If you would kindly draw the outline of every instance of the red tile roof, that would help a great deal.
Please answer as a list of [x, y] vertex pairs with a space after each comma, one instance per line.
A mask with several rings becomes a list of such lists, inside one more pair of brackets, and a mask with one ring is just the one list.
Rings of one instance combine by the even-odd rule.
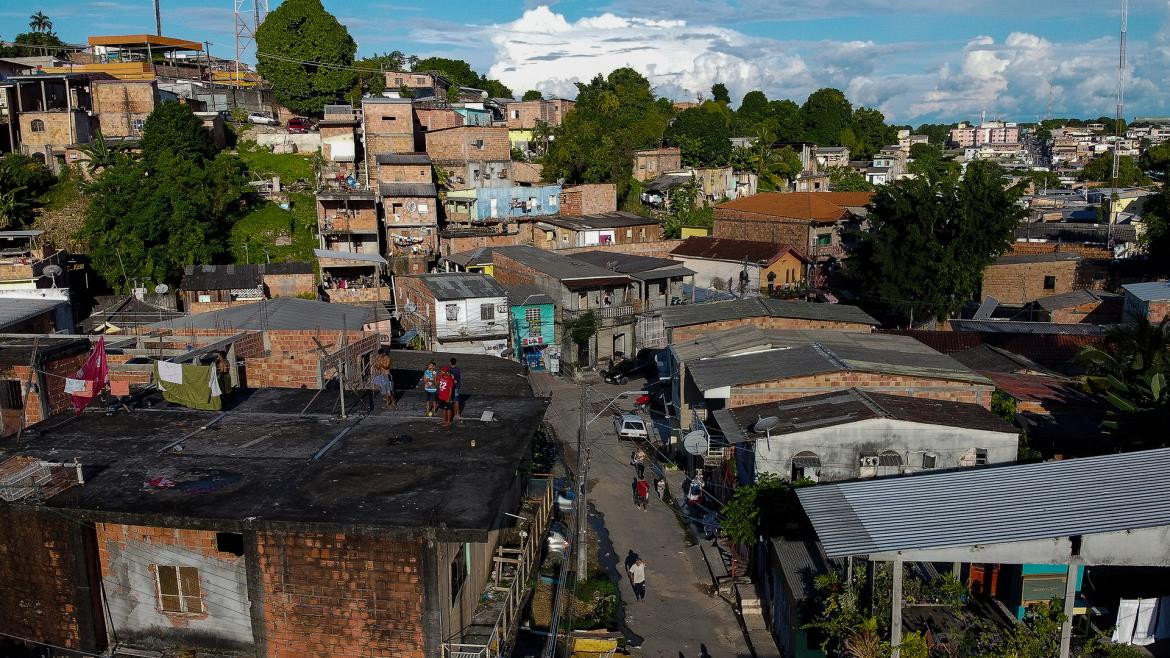
[[798, 192], [788, 193], [766, 192], [721, 203], [715, 208], [753, 213], [775, 217], [811, 221], [838, 221], [848, 212], [848, 208], [865, 206], [871, 200], [872, 192]]
[[809, 260], [790, 245], [759, 241], [694, 236], [686, 239], [672, 251], [670, 255], [740, 262], [745, 261], [769, 265], [787, 253], [791, 253], [806, 264]]

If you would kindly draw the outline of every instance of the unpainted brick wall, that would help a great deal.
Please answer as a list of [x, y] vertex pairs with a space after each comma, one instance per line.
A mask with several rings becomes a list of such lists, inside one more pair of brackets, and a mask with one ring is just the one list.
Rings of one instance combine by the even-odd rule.
[[621, 243], [602, 246], [582, 247], [575, 247], [556, 250], [560, 253], [569, 254], [600, 250], [617, 253], [662, 258], [670, 258], [669, 253], [681, 244], [683, 240], [673, 239], [640, 242]]
[[377, 169], [377, 181], [382, 182], [401, 182], [429, 184], [433, 182], [431, 165], [427, 164], [378, 164]]
[[83, 631], [79, 619], [79, 610], [91, 603], [82, 597], [82, 587], [88, 583], [76, 581], [77, 574], [84, 574], [84, 549], [79, 524], [36, 507], [0, 502], [0, 632], [71, 649], [94, 650], [92, 631]]
[[765, 216], [724, 208], [716, 207], [712, 233], [712, 237], [771, 242], [777, 244], [790, 244], [803, 255], [808, 255], [811, 230], [809, 222], [801, 220], [789, 220]]
[[[74, 355], [36, 366], [37, 369], [44, 371], [43, 377], [34, 373], [30, 380], [30, 369], [28, 365], [12, 365], [0, 372], [0, 378], [20, 382], [24, 409], [24, 423], [26, 427], [45, 419], [41, 406], [42, 393], [47, 400], [49, 416], [71, 409], [71, 397], [64, 392], [64, 378], [74, 376], [90, 355], [86, 352]], [[19, 425], [19, 411], [12, 413], [6, 411], [4, 415], [4, 424], [3, 431], [5, 435], [13, 433]], [[36, 388], [35, 392], [29, 385], [30, 381]]]
[[462, 116], [453, 110], [447, 109], [416, 109], [415, 112], [421, 127], [426, 131], [431, 131], [460, 126], [464, 125], [464, 121]]
[[[426, 149], [432, 160], [445, 162], [462, 161], [509, 161], [511, 157], [511, 145], [506, 127], [472, 126], [460, 127], [425, 133]], [[479, 140], [483, 142], [482, 148], [478, 148], [473, 144]]]
[[[1042, 297], [1069, 292], [1078, 287], [1078, 261], [1054, 261], [1053, 262], [1006, 264], [993, 264], [985, 269], [983, 276], [981, 299], [993, 297], [1002, 304], [1017, 305], [1028, 303]], [[1045, 280], [1046, 276], [1055, 276], [1054, 288], [1045, 288]]]
[[752, 326], [762, 329], [815, 329], [837, 331], [870, 333], [872, 329], [869, 325], [851, 322], [808, 320], [793, 318], [776, 318], [765, 316], [758, 316], [732, 319], [691, 325], [673, 327], [669, 331], [669, 336], [672, 343], [679, 343], [712, 333], [741, 327]]
[[919, 398], [978, 404], [986, 408], [990, 408], [993, 386], [989, 384], [976, 384], [964, 381], [913, 377], [909, 376], [848, 371], [802, 377], [797, 377], [734, 387], [727, 408], [734, 408], [791, 399], [852, 388]]
[[526, 242], [522, 233], [515, 232], [506, 234], [495, 234], [483, 236], [442, 237], [441, 248], [443, 254], [448, 255], [462, 252], [481, 247], [496, 246], [512, 246], [522, 244]]
[[1012, 244], [1008, 252], [1014, 254], [1078, 253], [1085, 259], [1103, 259], [1107, 260], [1113, 258], [1112, 252], [1107, 246], [1100, 245], [1077, 243], [1035, 242], [1016, 241]]
[[257, 552], [261, 582], [263, 618], [269, 658], [304, 658], [308, 656], [393, 656], [403, 658], [424, 657], [422, 581], [420, 575], [423, 540], [395, 540], [352, 533], [285, 533], [273, 530], [257, 532]]
[[611, 183], [603, 183], [599, 184], [584, 184], [565, 188], [562, 192], [560, 200], [560, 214], [566, 216], [577, 216], [613, 212], [617, 211], [616, 186]]

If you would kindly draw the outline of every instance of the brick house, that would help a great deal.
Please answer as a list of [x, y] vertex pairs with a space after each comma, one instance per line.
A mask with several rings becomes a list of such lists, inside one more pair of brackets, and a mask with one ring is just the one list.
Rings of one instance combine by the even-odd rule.
[[460, 114], [443, 103], [444, 106], [426, 106], [415, 101], [415, 112], [421, 132], [426, 132], [445, 129], [464, 125], [464, 117]]
[[438, 252], [439, 211], [436, 186], [432, 183], [385, 182], [377, 185], [384, 215], [387, 254], [391, 256], [430, 256]]
[[682, 169], [681, 154], [681, 149], [677, 147], [661, 147], [663, 148], [638, 150], [634, 152], [633, 175], [635, 179], [643, 182], [655, 179], [663, 173]]
[[659, 314], [669, 343], [691, 340], [708, 333], [744, 327], [754, 327], [762, 329], [812, 329], [869, 333], [880, 323], [857, 307], [839, 304], [828, 304], [775, 299], [763, 297], [751, 297], [741, 299], [664, 309]]
[[564, 187], [561, 192], [560, 207], [560, 214], [564, 216], [580, 216], [613, 213], [617, 212], [616, 186], [612, 183], [598, 183], [594, 184], [583, 184]]
[[7, 126], [9, 142], [13, 151], [32, 156], [56, 173], [66, 167], [66, 148], [71, 145], [87, 143], [92, 140], [95, 130], [94, 119], [88, 114], [93, 108], [90, 90], [93, 82], [110, 78], [105, 74], [78, 73], [70, 74], [11, 76], [1, 84], [10, 116]]
[[63, 377], [72, 377], [88, 357], [91, 347], [89, 339], [73, 337], [7, 335], [0, 338], [0, 436], [13, 436], [22, 426], [26, 427], [70, 408], [70, 398], [63, 391]]
[[[469, 419], [494, 411], [494, 421], [466, 420], [449, 429], [396, 414], [375, 413], [354, 424], [330, 415], [339, 402], [336, 391], [325, 391], [307, 413], [301, 413], [312, 395], [292, 389], [255, 389], [228, 416], [165, 406], [84, 416], [45, 430], [0, 454], [0, 463], [19, 452], [25, 460], [80, 461], [86, 482], [78, 487], [73, 469], [51, 469], [56, 487], [16, 502], [0, 502], [0, 576], [6, 587], [0, 602], [0, 632], [74, 651], [102, 653], [117, 639], [120, 649], [231, 656], [380, 655], [422, 658], [450, 653], [450, 643], [484, 643], [477, 634], [498, 631], [503, 642], [513, 630], [504, 620], [488, 618], [485, 629], [472, 622], [500, 546], [516, 546], [523, 562], [515, 584], [500, 582], [517, 601], [523, 600], [534, 544], [517, 539], [515, 513], [540, 546], [551, 505], [548, 486], [523, 474], [547, 402], [533, 397], [516, 364], [496, 358], [463, 356]], [[395, 353], [395, 377], [401, 389], [413, 389], [427, 359], [446, 360], [447, 354]], [[408, 390], [399, 403], [421, 417], [422, 393]], [[0, 637], [0, 653], [13, 646]], [[181, 437], [183, 453], [170, 449]], [[520, 611], [509, 607], [506, 621]]]
[[93, 112], [103, 136], [108, 138], [125, 137], [140, 137], [146, 119], [160, 101], [159, 91], [154, 80], [94, 80], [90, 87]]
[[0, 231], [0, 287], [7, 290], [48, 288], [59, 287], [68, 288], [67, 278], [59, 274], [55, 277], [43, 275], [45, 268], [51, 265], [57, 265], [68, 270], [68, 254], [50, 243], [45, 237], [42, 229]]
[[413, 72], [401, 71], [384, 71], [386, 89], [393, 92], [408, 90], [414, 98], [423, 98], [436, 97], [445, 99], [447, 91], [451, 85], [449, 80], [435, 71], [417, 71]]
[[574, 252], [569, 258], [587, 263], [629, 276], [633, 287], [633, 294], [645, 312], [661, 309], [680, 304], [686, 297], [684, 291], [684, 283], [694, 288], [693, 271], [671, 259], [626, 254], [605, 250]]
[[984, 270], [980, 299], [985, 300], [992, 296], [1002, 304], [1013, 305], [1023, 305], [1043, 297], [1071, 292], [1079, 287], [1079, 270], [1081, 266], [1081, 256], [1072, 252], [1055, 252], [1034, 254], [1008, 254], [1000, 257]]
[[459, 353], [488, 354], [495, 356], [507, 356], [509, 335], [509, 306], [505, 290], [492, 277], [479, 273], [445, 272], [441, 273], [395, 277], [395, 307], [402, 315], [400, 322], [405, 329], [418, 331], [428, 348]]
[[1170, 315], [1170, 283], [1163, 281], [1151, 281], [1149, 282], [1127, 284], [1122, 286], [1124, 293], [1124, 319], [1131, 322], [1139, 318], [1144, 318], [1153, 323], [1158, 323]]
[[378, 216], [378, 196], [372, 191], [357, 189], [324, 189], [317, 192], [316, 197], [319, 243], [320, 248], [333, 251], [342, 251], [365, 254], [377, 254], [381, 252], [380, 237], [382, 224]]
[[746, 272], [747, 278], [743, 291], [752, 294], [767, 290], [801, 286], [806, 280], [806, 274], [809, 261], [803, 254], [790, 245], [767, 242], [696, 236], [686, 239], [671, 251], [671, 257], [696, 272], [696, 282], [699, 286], [720, 289], [738, 290], [742, 279], [741, 275]]
[[768, 192], [726, 202], [716, 206], [712, 237], [773, 242], [791, 245], [812, 261], [820, 263], [832, 258], [845, 258], [844, 232], [848, 227], [860, 227], [866, 213], [865, 207], [873, 194], [868, 192], [800, 192], [788, 193]]
[[527, 226], [532, 233], [530, 242], [539, 248], [553, 250], [582, 247], [590, 247], [655, 242], [661, 240], [662, 228], [658, 220], [622, 211], [594, 215], [545, 217]]
[[[630, 276], [527, 245], [491, 248], [492, 276], [506, 287], [526, 286], [535, 288], [552, 299], [555, 306], [555, 339], [561, 347], [561, 361], [583, 367], [591, 367], [611, 359], [616, 352], [629, 354], [635, 345], [635, 324], [642, 307], [633, 290]], [[597, 332], [584, 343], [575, 343], [566, 333], [566, 327], [586, 316], [595, 317]]]
[[564, 99], [556, 98], [531, 101], [517, 101], [507, 103], [505, 107], [507, 126], [509, 130], [530, 130], [536, 127], [537, 122], [543, 122], [552, 128], [561, 125], [564, 117], [575, 105], [575, 101]]
[[429, 131], [425, 135], [426, 151], [436, 166], [440, 166], [447, 170], [451, 187], [457, 189], [474, 187], [511, 186], [511, 148], [506, 127], [480, 126], [460, 126]]
[[356, 173], [355, 165], [365, 155], [359, 153], [357, 134], [362, 121], [360, 115], [350, 105], [325, 105], [323, 117], [317, 124], [321, 142], [321, 155], [327, 162], [343, 166], [335, 166], [334, 180], [343, 180], [347, 177]]
[[681, 395], [675, 404], [681, 422], [689, 416], [691, 409], [704, 409], [708, 417], [711, 412], [834, 392], [847, 388], [912, 397], [975, 404], [990, 408], [994, 384], [983, 375], [909, 337], [878, 334], [790, 330], [772, 333], [769, 349], [693, 361], [687, 364], [685, 377], [679, 384]]
[[372, 171], [376, 166], [375, 157], [380, 154], [397, 153], [411, 153], [420, 151], [415, 137], [419, 134], [411, 100], [402, 98], [368, 97], [362, 99], [363, 137], [366, 167]]
[[1027, 317], [1039, 321], [1066, 324], [1072, 324], [1084, 322], [1099, 324], [1114, 324], [1121, 320], [1124, 297], [1085, 289], [1076, 289], [1069, 292], [1043, 297], [1029, 304]]
[[189, 313], [199, 313], [221, 309], [242, 303], [250, 303], [262, 299], [316, 295], [316, 279], [313, 266], [309, 263], [269, 263], [264, 264], [195, 265], [186, 266], [180, 288], [180, 298], [183, 303], [183, 310]]

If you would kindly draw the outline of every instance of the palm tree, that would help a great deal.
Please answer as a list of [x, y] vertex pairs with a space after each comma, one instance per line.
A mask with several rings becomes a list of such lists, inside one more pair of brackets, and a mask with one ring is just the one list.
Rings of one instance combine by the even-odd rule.
[[122, 156], [119, 146], [110, 146], [99, 129], [91, 142], [79, 146], [78, 150], [88, 157], [88, 170], [90, 174], [94, 174], [101, 170], [115, 165]]
[[23, 187], [16, 187], [0, 193], [0, 228], [7, 228], [17, 223], [22, 212], [29, 206], [20, 194], [26, 189]]
[[53, 24], [50, 18], [41, 11], [37, 11], [36, 13], [30, 16], [29, 26], [34, 32], [43, 33], [52, 33]]
[[1089, 373], [1083, 379], [1086, 389], [1102, 396], [1112, 407], [1102, 425], [1115, 439], [1132, 447], [1147, 447], [1166, 444], [1165, 429], [1170, 421], [1170, 388], [1167, 384], [1167, 375], [1170, 371], [1170, 317], [1154, 324], [1143, 318], [1135, 322], [1115, 327], [1107, 333], [1102, 347], [1087, 347], [1078, 354], [1078, 360], [1087, 365]]

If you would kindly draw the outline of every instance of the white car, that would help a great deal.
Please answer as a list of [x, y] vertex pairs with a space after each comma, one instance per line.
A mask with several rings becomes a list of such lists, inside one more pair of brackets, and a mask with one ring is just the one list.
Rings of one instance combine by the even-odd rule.
[[252, 124], [267, 125], [274, 126], [279, 125], [279, 121], [271, 116], [267, 114], [256, 112], [248, 113], [247, 121]]
[[620, 439], [648, 439], [648, 434], [646, 424], [639, 416], [632, 414], [622, 414], [614, 416], [614, 429]]

